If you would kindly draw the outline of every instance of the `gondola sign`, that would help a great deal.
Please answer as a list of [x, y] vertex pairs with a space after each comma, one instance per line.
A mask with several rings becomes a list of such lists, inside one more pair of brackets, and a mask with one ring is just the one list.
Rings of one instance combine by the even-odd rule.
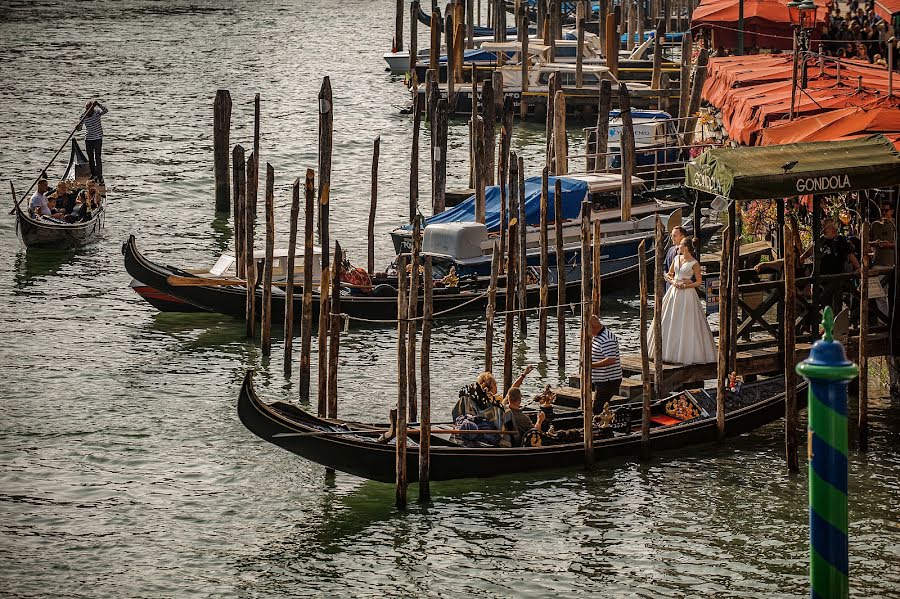
[[709, 315], [714, 313], [718, 313], [719, 309], [720, 287], [720, 276], [708, 276], [703, 279], [703, 284], [706, 297], [706, 314]]

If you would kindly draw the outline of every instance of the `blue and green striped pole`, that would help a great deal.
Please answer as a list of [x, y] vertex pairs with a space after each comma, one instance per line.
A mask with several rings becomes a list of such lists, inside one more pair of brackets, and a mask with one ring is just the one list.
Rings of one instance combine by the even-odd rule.
[[842, 344], [834, 339], [832, 334], [834, 319], [830, 305], [823, 312], [824, 337], [814, 343], [809, 357], [796, 366], [796, 372], [809, 380], [808, 403], [809, 427], [808, 431], [810, 527], [810, 599], [846, 599], [849, 595], [848, 564], [848, 449], [847, 386], [858, 374], [858, 367], [847, 359]]

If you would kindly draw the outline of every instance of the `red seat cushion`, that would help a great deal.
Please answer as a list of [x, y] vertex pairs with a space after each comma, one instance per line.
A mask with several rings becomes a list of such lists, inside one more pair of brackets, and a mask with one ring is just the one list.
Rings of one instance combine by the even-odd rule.
[[651, 417], [649, 421], [665, 426], [677, 424], [683, 421], [666, 415], [657, 415]]

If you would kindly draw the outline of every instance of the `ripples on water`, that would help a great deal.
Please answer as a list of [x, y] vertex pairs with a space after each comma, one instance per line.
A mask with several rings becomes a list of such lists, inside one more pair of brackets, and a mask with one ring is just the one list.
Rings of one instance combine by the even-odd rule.
[[[213, 315], [159, 315], [128, 289], [118, 244], [133, 232], [149, 255], [174, 264], [205, 263], [231, 244], [230, 223], [212, 216], [211, 105], [216, 88], [230, 88], [234, 101], [232, 142], [251, 146], [252, 97], [262, 94], [262, 157], [277, 170], [278, 240], [285, 240], [289, 185], [316, 160], [316, 97], [322, 76], [331, 75], [335, 100], [335, 147], [331, 228], [356, 261], [362, 261], [372, 139], [382, 135], [377, 251], [386, 260], [391, 248], [386, 232], [406, 216], [410, 121], [400, 113], [407, 96], [380, 69], [392, 32], [392, 2], [149, 2], [5, 3], [0, 18], [0, 127], [5, 131], [0, 173], [23, 191], [91, 95], [107, 102], [105, 169], [112, 186], [106, 237], [93, 247], [62, 254], [26, 252], [17, 241], [11, 217], [0, 218], [0, 277], [3, 379], [0, 383], [0, 593], [15, 596], [366, 596], [385, 595], [564, 596], [582, 594], [632, 596], [798, 596], [806, 594], [806, 484], [784, 476], [778, 424], [722, 446], [650, 461], [606, 463], [589, 474], [580, 471], [434, 484], [435, 504], [395, 513], [392, 487], [340, 475], [328, 481], [322, 469], [256, 439], [238, 423], [234, 404], [242, 372], [253, 366], [261, 392], [268, 398], [293, 398], [297, 385], [283, 378], [281, 357], [262, 360], [257, 346], [243, 342], [241, 323]], [[899, 588], [897, 405], [877, 399], [872, 407], [872, 450], [868, 457], [852, 454], [851, 565], [856, 594], [888, 596]], [[356, 328], [341, 340], [340, 411], [348, 416], [382, 420], [394, 398], [394, 334], [389, 330]], [[461, 380], [475, 376], [483, 359], [482, 319], [476, 315], [441, 322], [432, 341], [435, 414], [448, 413]], [[604, 293], [604, 310], [627, 350], [634, 350], [635, 289]], [[514, 143], [525, 157], [528, 174], [538, 174], [542, 127], [517, 128]], [[466, 127], [459, 121], [450, 128], [450, 179], [458, 184], [466, 171]], [[533, 342], [516, 346], [516, 367], [541, 363], [531, 388], [558, 380], [555, 366], [543, 364]], [[427, 152], [423, 151], [421, 190], [427, 199]], [[568, 338], [575, 348], [575, 319]]]

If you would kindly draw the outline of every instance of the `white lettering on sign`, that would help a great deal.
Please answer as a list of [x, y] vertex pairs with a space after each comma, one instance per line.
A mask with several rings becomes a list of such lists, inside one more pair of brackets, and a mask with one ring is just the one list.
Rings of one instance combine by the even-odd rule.
[[796, 188], [798, 192], [815, 192], [846, 189], [851, 187], [848, 175], [833, 175], [819, 177], [801, 178], [796, 181]]
[[698, 169], [695, 172], [692, 178], [692, 182], [695, 187], [708, 190], [715, 192], [722, 192], [721, 183], [718, 179]]

